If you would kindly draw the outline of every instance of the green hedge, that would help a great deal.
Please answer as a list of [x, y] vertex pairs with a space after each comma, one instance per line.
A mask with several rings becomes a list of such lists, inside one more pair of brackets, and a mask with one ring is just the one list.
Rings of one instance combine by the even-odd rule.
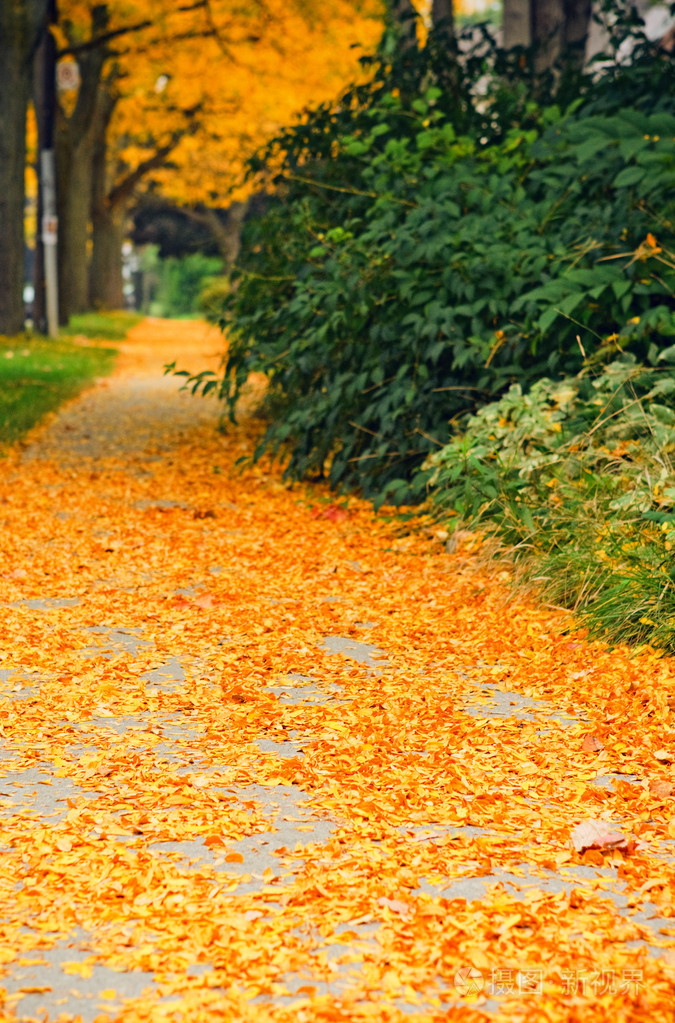
[[356, 489], [378, 502], [405, 502], [422, 493], [420, 467], [429, 454], [447, 441], [452, 425], [517, 382], [525, 392], [539, 377], [578, 373], [585, 355], [602, 348], [629, 350], [639, 358], [655, 357], [675, 331], [672, 266], [661, 261], [662, 247], [672, 247], [675, 186], [675, 109], [668, 62], [649, 53], [628, 69], [610, 68], [599, 81], [564, 85], [572, 105], [535, 100], [533, 82], [516, 78], [504, 55], [470, 53], [460, 70], [432, 45], [400, 67], [376, 61], [370, 82], [291, 128], [267, 154], [268, 163], [282, 162], [276, 192], [265, 215], [248, 225], [237, 278], [224, 312], [230, 350], [223, 377], [192, 376], [194, 388], [217, 388], [233, 416], [240, 389], [253, 370], [268, 376], [268, 427], [260, 448], [283, 457], [289, 477], [325, 475], [336, 488]]

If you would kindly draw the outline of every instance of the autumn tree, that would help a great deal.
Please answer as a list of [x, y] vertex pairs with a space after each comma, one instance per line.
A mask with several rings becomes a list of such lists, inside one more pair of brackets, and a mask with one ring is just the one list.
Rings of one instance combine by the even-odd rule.
[[22, 329], [24, 321], [23, 293], [24, 277], [24, 219], [26, 140], [26, 115], [31, 89], [33, 58], [48, 17], [49, 0], [16, 0], [10, 3], [0, 2], [0, 333], [11, 334]]
[[[304, 105], [336, 90], [357, 68], [356, 53], [345, 46], [345, 38], [375, 40], [380, 3], [333, 0], [318, 17], [300, 0], [288, 5], [274, 0], [247, 8], [235, 8], [226, 0], [134, 5], [132, 18], [124, 3], [88, 4], [82, 0], [61, 0], [61, 59], [78, 61], [81, 82], [76, 94], [63, 97], [58, 137], [61, 231], [61, 304], [65, 315], [94, 304], [118, 304], [121, 296], [120, 252], [129, 204], [148, 182], [184, 204], [222, 205], [240, 177], [246, 155]], [[88, 239], [93, 238], [91, 272], [88, 277], [86, 255]]]
[[[359, 74], [358, 59], [363, 52], [375, 46], [382, 33], [384, 7], [379, 1], [330, 0], [317, 16], [302, 3], [286, 4], [271, 0], [245, 23], [228, 23], [214, 4], [212, 10], [217, 29], [209, 43], [211, 48], [208, 62], [213, 71], [206, 81], [195, 78], [194, 73], [169, 73], [160, 99], [169, 109], [185, 96], [200, 110], [194, 130], [184, 135], [168, 161], [149, 176], [154, 190], [188, 211], [211, 230], [226, 262], [231, 259], [231, 234], [223, 231], [221, 218], [215, 212], [224, 205], [234, 206], [234, 216], [241, 216], [242, 207], [236, 203], [246, 199], [250, 186], [242, 184], [248, 157], [284, 124], [290, 122], [303, 108], [338, 94], [345, 83]], [[187, 69], [204, 66], [206, 43], [187, 42], [180, 50]], [[158, 123], [154, 117], [147, 120], [150, 125]], [[118, 129], [117, 138], [127, 135]]]

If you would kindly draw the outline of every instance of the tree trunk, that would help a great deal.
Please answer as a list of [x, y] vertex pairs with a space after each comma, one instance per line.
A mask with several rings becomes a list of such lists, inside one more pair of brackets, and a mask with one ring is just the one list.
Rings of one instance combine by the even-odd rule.
[[434, 28], [443, 30], [449, 38], [454, 39], [454, 5], [453, 0], [432, 0], [431, 17]]
[[178, 129], [133, 169], [124, 168], [123, 176], [112, 185], [107, 143], [107, 130], [118, 98], [112, 86], [114, 71], [108, 82], [100, 88], [96, 114], [93, 124], [93, 153], [90, 163], [92, 174], [91, 186], [92, 256], [89, 297], [93, 307], [117, 308], [123, 307], [122, 248], [126, 229], [127, 215], [137, 186], [150, 171], [163, 165], [184, 134], [184, 129]]
[[0, 6], [0, 334], [13, 334], [23, 329], [25, 317], [23, 299], [25, 250], [24, 223], [26, 141], [26, 114], [31, 84], [31, 64], [33, 52], [47, 16], [47, 2], [37, 0], [9, 3], [2, 0]]
[[580, 66], [585, 62], [587, 42], [590, 29], [592, 8], [592, 0], [564, 0], [565, 16], [565, 44], [567, 59]]
[[72, 315], [88, 310], [88, 268], [87, 264], [92, 180], [92, 149], [90, 137], [85, 136], [75, 145], [69, 133], [58, 132], [56, 145], [58, 190], [57, 205], [59, 224], [59, 250], [58, 257], [59, 301], [60, 321], [65, 324]]
[[106, 85], [100, 89], [98, 108], [94, 122], [94, 138], [92, 160], [91, 220], [92, 224], [92, 252], [89, 279], [89, 303], [91, 308], [119, 309], [123, 307], [122, 250], [128, 204], [127, 196], [121, 196], [118, 202], [112, 202], [109, 193], [109, 177], [107, 132], [117, 101], [113, 85], [115, 74], [113, 70]]
[[542, 71], [550, 69], [560, 60], [579, 67], [584, 61], [591, 14], [591, 0], [503, 0], [503, 38], [505, 47], [538, 45], [539, 49], [536, 59], [537, 70]]
[[[93, 160], [96, 136], [95, 120], [99, 109], [99, 90], [103, 67], [109, 55], [105, 45], [97, 45], [79, 54], [80, 82], [75, 108], [70, 116], [59, 110], [56, 135], [57, 203], [59, 222], [59, 311], [61, 322], [66, 323], [73, 314], [84, 312], [89, 308], [88, 250], [92, 192]], [[92, 8], [91, 38], [101, 37], [108, 27], [109, 17], [107, 5], [101, 2]]]
[[24, 281], [24, 209], [25, 189], [24, 182], [26, 151], [25, 142], [28, 90], [21, 52], [7, 52], [6, 39], [3, 25], [0, 47], [0, 64], [3, 69], [0, 80], [0, 334], [13, 334], [22, 330], [24, 322], [23, 287]]
[[417, 48], [417, 12], [411, 0], [390, 0], [387, 4], [390, 22], [394, 27], [398, 37], [398, 45], [403, 52]]
[[560, 55], [564, 45], [564, 31], [565, 13], [563, 0], [532, 0], [532, 40], [539, 48], [535, 61], [535, 66], [541, 71], [551, 68], [555, 63]]
[[226, 223], [221, 222], [214, 210], [206, 209], [203, 220], [209, 228], [218, 246], [219, 252], [223, 260], [225, 274], [230, 272], [239, 254], [241, 243], [241, 233], [248, 206], [248, 202], [234, 202], [228, 207]]
[[93, 230], [93, 242], [90, 275], [90, 304], [92, 308], [119, 309], [123, 307], [124, 303], [122, 269], [122, 247], [125, 235], [127, 208], [125, 204], [112, 209], [106, 201], [94, 207], [92, 224]]
[[527, 47], [531, 45], [532, 39], [531, 8], [531, 0], [504, 0], [502, 26], [503, 44], [506, 49], [510, 49], [514, 47]]
[[249, 207], [249, 200], [233, 202], [227, 209], [227, 217], [223, 220], [213, 208], [193, 209], [185, 208], [184, 213], [193, 220], [205, 226], [210, 232], [217, 246], [223, 262], [223, 274], [230, 273], [239, 254], [241, 246], [241, 238], [244, 221]]

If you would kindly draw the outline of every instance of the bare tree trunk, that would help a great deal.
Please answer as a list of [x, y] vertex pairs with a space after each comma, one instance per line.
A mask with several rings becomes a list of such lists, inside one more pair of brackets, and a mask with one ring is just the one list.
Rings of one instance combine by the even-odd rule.
[[25, 248], [24, 227], [26, 136], [26, 114], [31, 85], [31, 65], [33, 52], [47, 17], [47, 2], [37, 0], [9, 3], [2, 0], [0, 4], [0, 334], [12, 334], [22, 330], [25, 317], [23, 299]]

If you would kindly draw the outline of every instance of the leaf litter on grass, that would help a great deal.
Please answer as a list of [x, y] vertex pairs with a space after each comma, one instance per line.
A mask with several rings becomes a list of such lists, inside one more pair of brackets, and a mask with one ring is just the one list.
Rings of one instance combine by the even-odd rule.
[[[48, 1019], [77, 1019], [69, 1001], [49, 998], [47, 974], [17, 991], [10, 982], [17, 965], [70, 942], [75, 952], [60, 970], [72, 984], [104, 966], [121, 977], [117, 988], [106, 975], [95, 1010], [100, 1020], [286, 1021], [517, 1020], [671, 1020], [675, 988], [673, 765], [675, 678], [672, 659], [585, 642], [563, 617], [523, 601], [509, 600], [503, 584], [461, 547], [449, 555], [430, 531], [378, 514], [354, 497], [336, 504], [322, 487], [287, 486], [268, 462], [241, 471], [234, 464], [254, 447], [257, 422], [244, 414], [241, 426], [219, 435], [215, 405], [167, 390], [160, 366], [187, 349], [217, 358], [218, 338], [199, 324], [147, 321], [133, 330], [115, 375], [30, 437], [28, 455], [13, 454], [0, 469], [2, 635], [0, 639], [0, 842], [1, 959], [7, 990], [2, 1019], [16, 1019], [25, 998], [44, 1000]], [[370, 664], [324, 642], [330, 636], [363, 642], [366, 622], [368, 642], [387, 656]], [[124, 978], [141, 973], [154, 979], [143, 995], [126, 996]], [[182, 668], [172, 685], [151, 684], [170, 661]], [[490, 713], [495, 690], [513, 702], [513, 715]], [[260, 872], [241, 843], [269, 846]], [[53, 798], [52, 816], [39, 812], [38, 788]], [[120, 449], [101, 455], [99, 433], [108, 444], [112, 432]], [[141, 403], [127, 388], [144, 378]], [[17, 784], [22, 774], [37, 781], [25, 791]]]

